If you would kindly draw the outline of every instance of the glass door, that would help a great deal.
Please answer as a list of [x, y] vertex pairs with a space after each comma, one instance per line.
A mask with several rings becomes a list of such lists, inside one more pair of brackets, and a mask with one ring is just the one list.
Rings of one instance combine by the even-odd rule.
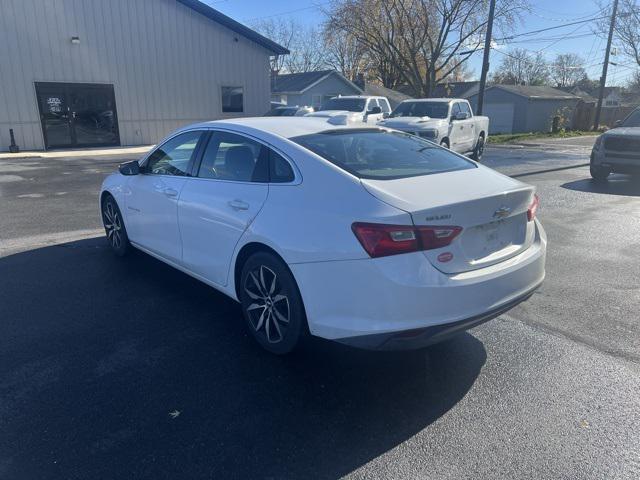
[[93, 84], [76, 84], [36, 83], [36, 87], [46, 148], [112, 146], [120, 144], [113, 85]]
[[39, 108], [46, 148], [67, 147], [73, 146], [70, 117], [70, 112], [67, 100], [66, 92], [64, 86], [48, 85], [36, 84], [36, 88]]

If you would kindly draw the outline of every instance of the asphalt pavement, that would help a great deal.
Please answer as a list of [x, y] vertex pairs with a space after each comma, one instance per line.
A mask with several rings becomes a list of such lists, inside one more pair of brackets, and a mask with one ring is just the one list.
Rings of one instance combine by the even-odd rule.
[[101, 234], [96, 195], [102, 177], [127, 157], [0, 159], [0, 479], [168, 478], [172, 479], [229, 478], [514, 479], [518, 478], [640, 479], [640, 277], [637, 272], [640, 231], [640, 182], [615, 174], [606, 186], [595, 185], [588, 177], [588, 146], [562, 144], [548, 147], [488, 148], [485, 164], [537, 186], [541, 201], [539, 216], [549, 235], [547, 279], [532, 299], [487, 324], [423, 351], [387, 353], [361, 351], [319, 340], [285, 359], [264, 353], [244, 330], [238, 305], [221, 294], [140, 252], [122, 260], [111, 255]]

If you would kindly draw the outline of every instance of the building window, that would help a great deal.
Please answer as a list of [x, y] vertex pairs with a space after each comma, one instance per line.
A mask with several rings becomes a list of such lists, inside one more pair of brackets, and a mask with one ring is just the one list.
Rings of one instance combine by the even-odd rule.
[[243, 112], [243, 87], [230, 87], [222, 86], [222, 112]]

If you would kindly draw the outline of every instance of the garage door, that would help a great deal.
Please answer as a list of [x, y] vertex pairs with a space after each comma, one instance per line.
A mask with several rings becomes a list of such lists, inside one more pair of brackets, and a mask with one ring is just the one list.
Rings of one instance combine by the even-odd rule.
[[511, 103], [489, 103], [484, 105], [484, 110], [483, 114], [489, 117], [489, 130], [490, 134], [507, 133], [512, 133], [514, 113], [514, 105]]

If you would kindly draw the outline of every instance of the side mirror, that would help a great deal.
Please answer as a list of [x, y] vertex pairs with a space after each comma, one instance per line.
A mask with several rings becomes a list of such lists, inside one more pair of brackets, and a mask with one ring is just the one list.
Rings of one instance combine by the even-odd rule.
[[135, 161], [130, 161], [119, 165], [119, 172], [123, 175], [129, 176], [136, 175], [140, 174], [140, 166], [137, 160], [133, 160]]
[[622, 120], [617, 120], [616, 122], [615, 120], [614, 128], [617, 128], [622, 126]]
[[373, 106], [367, 113], [368, 114], [378, 114], [382, 113], [382, 111], [381, 107], [377, 106]]
[[452, 120], [465, 120], [469, 118], [469, 116], [467, 112], [457, 112], [452, 118]]

